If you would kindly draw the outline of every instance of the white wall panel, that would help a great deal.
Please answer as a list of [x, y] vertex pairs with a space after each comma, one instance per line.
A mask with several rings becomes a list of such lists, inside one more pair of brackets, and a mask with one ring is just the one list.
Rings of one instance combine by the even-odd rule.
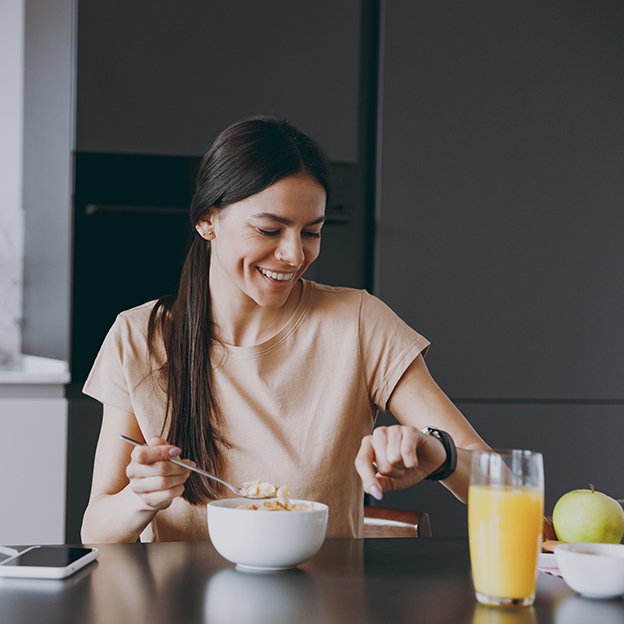
[[37, 544], [61, 544], [65, 542], [66, 472], [67, 456], [67, 400], [63, 398], [31, 399], [6, 399], [0, 399], [0, 437], [3, 447], [0, 460], [0, 544], [6, 545]]

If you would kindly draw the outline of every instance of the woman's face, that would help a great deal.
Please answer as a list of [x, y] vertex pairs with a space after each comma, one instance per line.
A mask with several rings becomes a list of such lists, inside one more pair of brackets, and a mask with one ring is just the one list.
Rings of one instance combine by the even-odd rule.
[[201, 236], [212, 241], [210, 276], [210, 286], [212, 291], [248, 299], [263, 307], [278, 308], [284, 305], [298, 279], [319, 254], [321, 228], [325, 218], [326, 191], [321, 184], [304, 174], [283, 178], [263, 191], [220, 210], [212, 209], [201, 218], [196, 227]]

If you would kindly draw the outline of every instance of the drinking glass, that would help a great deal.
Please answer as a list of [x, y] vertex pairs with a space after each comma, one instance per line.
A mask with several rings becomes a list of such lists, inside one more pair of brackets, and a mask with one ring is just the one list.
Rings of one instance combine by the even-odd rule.
[[482, 604], [496, 606], [530, 606], [534, 603], [538, 556], [541, 549], [544, 505], [544, 479], [542, 454], [527, 450], [493, 450], [473, 452], [468, 501], [468, 517], [471, 563], [473, 578], [477, 600]]

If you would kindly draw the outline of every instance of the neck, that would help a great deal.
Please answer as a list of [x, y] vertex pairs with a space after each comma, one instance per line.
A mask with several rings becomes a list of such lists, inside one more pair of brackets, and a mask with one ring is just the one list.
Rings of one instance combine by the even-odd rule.
[[293, 288], [285, 304], [278, 308], [263, 307], [244, 295], [236, 298], [221, 296], [211, 288], [212, 315], [218, 339], [224, 344], [243, 347], [253, 346], [264, 343], [281, 330], [291, 317], [295, 310], [302, 294], [303, 286], [299, 280]]

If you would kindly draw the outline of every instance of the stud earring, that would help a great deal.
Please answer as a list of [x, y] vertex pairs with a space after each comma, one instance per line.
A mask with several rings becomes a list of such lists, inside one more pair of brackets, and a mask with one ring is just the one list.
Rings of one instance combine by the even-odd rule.
[[201, 225], [196, 225], [195, 228], [199, 235], [208, 240], [211, 240], [215, 238], [215, 234], [213, 229], [207, 231], [203, 230], [203, 229]]

